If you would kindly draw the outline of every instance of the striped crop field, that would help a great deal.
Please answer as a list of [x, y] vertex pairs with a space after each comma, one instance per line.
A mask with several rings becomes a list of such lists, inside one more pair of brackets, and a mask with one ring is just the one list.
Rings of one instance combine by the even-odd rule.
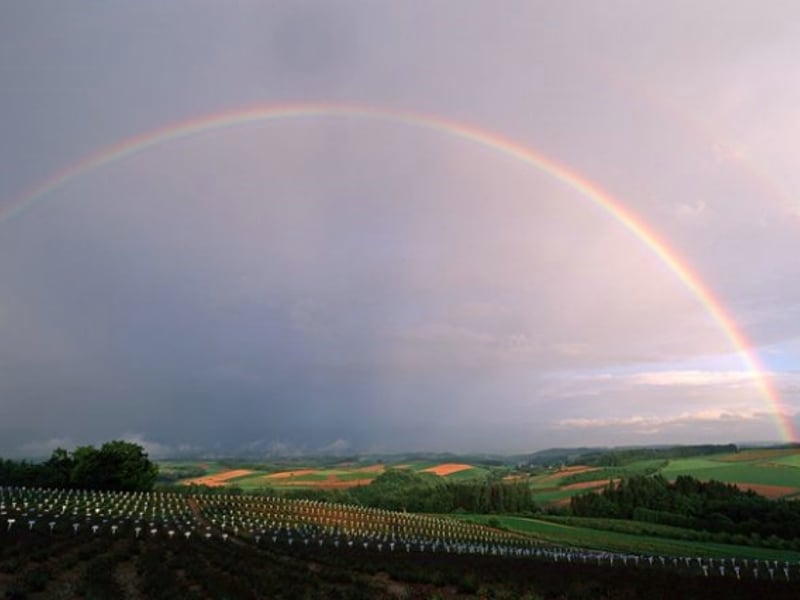
[[461, 518], [400, 512], [342, 504], [248, 495], [111, 492], [0, 487], [0, 598], [64, 598], [284, 598], [433, 598], [514, 597], [527, 590], [549, 597], [573, 597], [581, 592], [572, 583], [595, 581], [605, 589], [624, 590], [620, 597], [638, 597], [646, 590], [667, 589], [685, 598], [701, 598], [712, 588], [727, 598], [793, 598], [800, 575], [800, 554], [717, 544], [688, 543], [530, 519], [465, 515]]
[[486, 524], [491, 520], [509, 531], [530, 535], [539, 540], [562, 546], [568, 546], [648, 556], [653, 555], [669, 557], [725, 557], [732, 558], [787, 561], [796, 563], [800, 562], [800, 553], [796, 552], [708, 542], [700, 542], [613, 531], [591, 527], [585, 527], [546, 520], [511, 516], [459, 515], [457, 518], [473, 522]]

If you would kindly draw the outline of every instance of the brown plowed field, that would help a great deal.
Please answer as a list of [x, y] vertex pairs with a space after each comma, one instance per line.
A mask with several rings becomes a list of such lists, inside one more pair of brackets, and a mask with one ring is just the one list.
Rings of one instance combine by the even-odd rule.
[[562, 478], [571, 475], [600, 470], [600, 467], [592, 467], [584, 465], [577, 465], [575, 466], [566, 467], [545, 477], [542, 481], [550, 481]]
[[354, 470], [355, 472], [372, 473], [380, 473], [384, 472], [386, 468], [385, 465], [379, 464], [375, 464], [377, 465], [372, 465], [360, 468]]
[[751, 490], [762, 496], [772, 499], [776, 499], [791, 495], [800, 492], [800, 488], [796, 487], [746, 483], [738, 483], [734, 484], [740, 489], [745, 490]]
[[184, 481], [184, 485], [203, 485], [211, 487], [219, 487], [225, 485], [229, 480], [251, 474], [254, 471], [246, 469], [233, 470], [225, 471], [211, 475], [204, 476]]
[[718, 460], [722, 462], [747, 462], [772, 458], [776, 458], [793, 455], [799, 452], [795, 449], [771, 449], [752, 450], [744, 450], [739, 453], [720, 457]]
[[601, 480], [597, 480], [582, 482], [575, 483], [560, 487], [559, 490], [579, 490], [596, 488], [604, 486], [613, 480], [607, 479], [603, 479]]
[[366, 478], [362, 479], [341, 480], [335, 475], [329, 475], [326, 479], [322, 480], [308, 481], [283, 481], [280, 486], [293, 487], [313, 488], [320, 489], [344, 489], [372, 484], [373, 479]]
[[372, 484], [373, 479], [340, 480], [334, 476], [330, 476], [325, 480], [316, 484], [316, 487], [323, 489], [344, 489]]

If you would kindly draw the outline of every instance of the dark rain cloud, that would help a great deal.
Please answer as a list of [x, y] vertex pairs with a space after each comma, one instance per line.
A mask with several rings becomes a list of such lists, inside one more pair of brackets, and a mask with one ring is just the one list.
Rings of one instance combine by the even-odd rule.
[[[407, 449], [521, 451], [553, 445], [760, 440], [780, 437], [774, 412], [707, 308], [666, 264], [610, 214], [551, 176], [479, 145], [433, 130], [364, 118], [328, 119], [318, 117], [230, 127], [164, 143], [74, 178], [0, 226], [0, 451], [39, 455], [58, 444], [94, 442], [119, 436], [145, 443], [156, 455], [207, 450], [293, 453]], [[798, 215], [791, 191], [797, 187], [795, 123], [800, 87], [784, 75], [793, 69], [798, 21], [794, 7], [758, 11], [749, 3], [655, 6], [632, 2], [562, 4], [404, 3], [183, 3], [139, 2], [87, 9], [19, 3], [0, 8], [0, 215], [27, 189], [84, 155], [170, 123], [257, 105], [299, 102], [353, 103], [442, 115], [527, 144], [599, 186], [646, 223], [719, 299], [773, 374], [789, 420], [800, 411], [797, 380]]]

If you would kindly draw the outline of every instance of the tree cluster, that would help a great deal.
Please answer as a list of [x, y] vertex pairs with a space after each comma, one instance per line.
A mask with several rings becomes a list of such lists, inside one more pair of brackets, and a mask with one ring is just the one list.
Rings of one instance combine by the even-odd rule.
[[415, 512], [452, 512], [495, 513], [530, 513], [536, 509], [529, 486], [523, 483], [512, 483], [489, 479], [469, 481], [450, 481], [430, 473], [417, 473], [403, 469], [389, 469], [376, 478], [371, 485], [352, 489], [350, 493], [359, 504], [392, 510], [405, 510]]
[[658, 459], [665, 460], [719, 454], [731, 454], [738, 453], [738, 447], [734, 444], [716, 445], [706, 444], [702, 445], [680, 446], [661, 448], [650, 447], [618, 449], [582, 456], [582, 462], [594, 466], [622, 466], [636, 461]]
[[[292, 489], [265, 487], [257, 490], [248, 490], [248, 494], [255, 494], [368, 506], [382, 509], [415, 512], [435, 512], [440, 513], [455, 512], [489, 514], [530, 514], [538, 510], [529, 486], [522, 482], [506, 482], [493, 477], [477, 480], [453, 481], [428, 473], [420, 473], [404, 469], [388, 469], [368, 485], [346, 489]], [[158, 486], [162, 490], [168, 490], [173, 493], [192, 494], [201, 490], [205, 494], [243, 494], [243, 489], [234, 487], [177, 486]]]
[[737, 535], [766, 537], [771, 536], [788, 540], [800, 538], [800, 501], [771, 501], [751, 491], [743, 491], [734, 485], [713, 481], [703, 482], [689, 476], [680, 476], [673, 482], [669, 482], [662, 475], [650, 476], [634, 476], [608, 485], [600, 492], [592, 492], [573, 497], [570, 506], [572, 514], [576, 516], [630, 519], [714, 532], [724, 532]]
[[56, 449], [48, 460], [40, 463], [0, 459], [0, 485], [9, 485], [63, 488], [129, 491], [147, 491], [153, 488], [158, 472], [157, 466], [149, 460], [143, 448], [136, 444], [123, 441], [112, 441], [103, 444], [99, 449], [92, 446], [81, 446], [70, 452], [60, 448]]

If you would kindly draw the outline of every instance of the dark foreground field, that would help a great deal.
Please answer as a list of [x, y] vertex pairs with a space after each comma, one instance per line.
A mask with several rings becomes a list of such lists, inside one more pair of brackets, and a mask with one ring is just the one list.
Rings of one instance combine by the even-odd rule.
[[56, 535], [22, 529], [0, 532], [0, 593], [6, 598], [89, 598], [93, 599], [258, 598], [513, 598], [800, 598], [800, 587], [797, 582], [771, 581], [763, 579], [704, 576], [667, 567], [628, 567], [570, 563], [533, 558], [458, 555], [428, 552], [390, 553], [364, 549], [289, 545], [284, 541], [255, 544], [245, 541], [217, 537], [185, 539], [160, 536], [125, 537], [93, 536], [90, 532]]
[[704, 598], [800, 598], [800, 566], [795, 555], [728, 558], [665, 553], [575, 549], [576, 543], [555, 545], [537, 536], [437, 516], [315, 501], [251, 496], [166, 494], [157, 492], [109, 492], [10, 487], [0, 487], [0, 598], [168, 599], [333, 598]]

